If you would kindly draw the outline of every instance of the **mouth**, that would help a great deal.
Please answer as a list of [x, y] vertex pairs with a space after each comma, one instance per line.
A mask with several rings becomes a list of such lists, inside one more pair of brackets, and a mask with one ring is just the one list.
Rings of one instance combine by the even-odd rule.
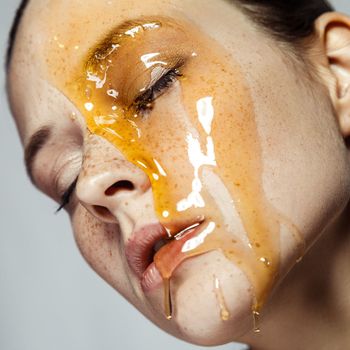
[[[159, 223], [144, 226], [137, 230], [135, 230], [126, 245], [125, 251], [127, 262], [132, 270], [140, 280], [141, 286], [145, 293], [150, 292], [158, 288], [162, 285], [163, 279], [154, 261], [155, 255], [167, 246], [178, 245], [176, 246], [182, 245], [196, 234], [199, 230], [203, 221], [204, 220], [188, 225], [172, 237], [170, 238], [164, 226]], [[176, 267], [171, 267], [172, 271], [179, 265], [180, 261], [179, 257], [173, 256], [174, 262], [178, 262]]]

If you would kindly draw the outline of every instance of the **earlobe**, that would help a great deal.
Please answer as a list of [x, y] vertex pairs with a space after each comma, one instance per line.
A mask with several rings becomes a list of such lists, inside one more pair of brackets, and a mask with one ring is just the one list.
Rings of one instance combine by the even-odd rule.
[[346, 138], [350, 136], [350, 18], [343, 14], [335, 12], [331, 12], [323, 15], [318, 18], [315, 23], [316, 32], [323, 46], [323, 51], [326, 57], [327, 70], [331, 78], [325, 79], [327, 85], [331, 96], [334, 108], [338, 117], [340, 128], [343, 135]]

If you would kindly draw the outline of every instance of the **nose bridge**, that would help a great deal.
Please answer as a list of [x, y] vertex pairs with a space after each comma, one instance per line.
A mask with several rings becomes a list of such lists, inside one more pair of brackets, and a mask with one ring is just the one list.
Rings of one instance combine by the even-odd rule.
[[143, 194], [150, 186], [150, 182], [146, 174], [140, 169], [125, 159], [125, 157], [112, 145], [107, 141], [100, 137], [95, 135], [89, 135], [85, 141], [84, 148], [84, 157], [82, 166], [82, 170], [77, 183], [76, 193], [78, 198], [83, 205], [95, 215], [108, 221], [115, 217], [115, 214], [122, 200], [128, 199], [129, 200], [136, 199]]

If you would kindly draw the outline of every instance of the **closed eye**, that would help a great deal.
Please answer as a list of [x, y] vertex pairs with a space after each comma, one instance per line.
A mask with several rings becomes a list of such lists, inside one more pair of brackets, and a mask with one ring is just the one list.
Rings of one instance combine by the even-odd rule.
[[78, 176], [74, 181], [63, 194], [61, 197], [60, 205], [56, 211], [56, 213], [60, 212], [63, 209], [69, 204], [71, 198], [76, 187], [77, 182], [78, 180]]
[[162, 76], [150, 87], [144, 92], [136, 98], [133, 104], [135, 108], [137, 113], [144, 115], [151, 111], [153, 109], [154, 101], [168, 90], [178, 79], [178, 77], [182, 76], [177, 68], [174, 68], [166, 72], [163, 76]]

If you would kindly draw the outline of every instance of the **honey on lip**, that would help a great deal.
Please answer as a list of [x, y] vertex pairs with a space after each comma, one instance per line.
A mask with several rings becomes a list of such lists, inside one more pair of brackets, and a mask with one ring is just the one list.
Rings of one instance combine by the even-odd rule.
[[[70, 81], [62, 81], [58, 75], [53, 74], [53, 82], [73, 101], [85, 118], [89, 131], [106, 139], [119, 149], [129, 161], [144, 171], [151, 181], [155, 207], [158, 218], [173, 237], [178, 231], [177, 223], [194, 221], [204, 218], [199, 234], [169, 243], [158, 251], [154, 259], [157, 267], [164, 279], [166, 294], [170, 295], [169, 281], [178, 264], [188, 258], [214, 250], [219, 250], [245, 273], [254, 288], [253, 312], [258, 314], [275, 282], [279, 270], [280, 258], [280, 228], [283, 223], [294, 233], [296, 238], [300, 236], [291, 223], [276, 211], [266, 198], [262, 182], [263, 163], [261, 147], [255, 119], [254, 106], [247, 83], [238, 65], [225, 49], [190, 24], [174, 22], [166, 17], [133, 24], [116, 33], [110, 32], [109, 41], [95, 49], [76, 71], [76, 76]], [[248, 243], [226, 228], [223, 216], [203, 182], [203, 168], [214, 174], [231, 195], [234, 203], [231, 210], [237, 210], [248, 239]], [[216, 294], [220, 304], [222, 320], [230, 318], [221, 292], [220, 281], [215, 278]], [[171, 301], [167, 300], [167, 317], [171, 318]], [[146, 98], [150, 93], [157, 94], [155, 101]], [[158, 86], [158, 90], [149, 91], [153, 86]], [[166, 77], [163, 86], [158, 82]]]

